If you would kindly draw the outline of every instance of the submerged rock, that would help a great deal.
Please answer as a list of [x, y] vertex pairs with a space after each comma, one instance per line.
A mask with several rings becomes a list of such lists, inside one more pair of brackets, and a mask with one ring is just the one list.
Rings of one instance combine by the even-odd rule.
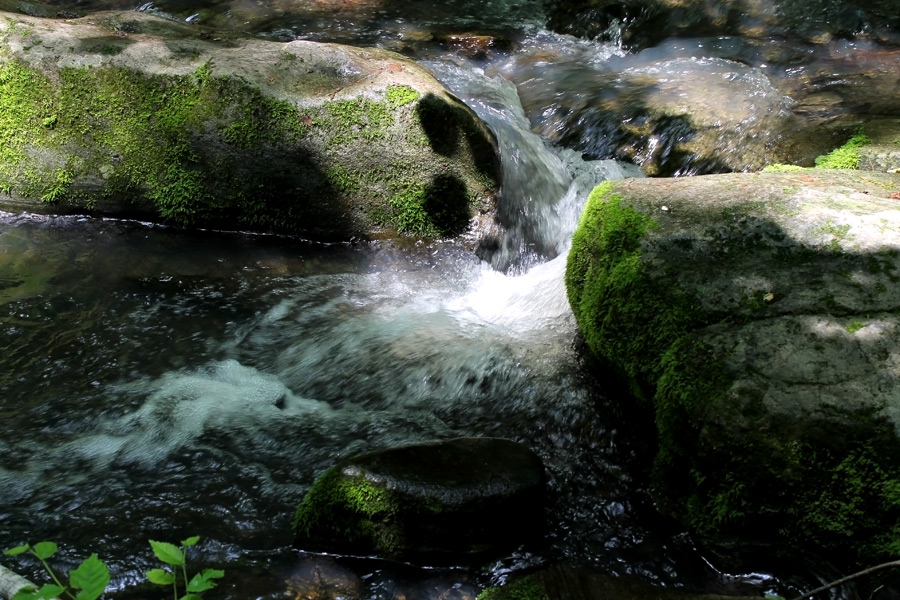
[[808, 547], [854, 559], [893, 555], [900, 546], [900, 360], [900, 174], [804, 170], [787, 173], [733, 174], [677, 179], [638, 179], [606, 183], [593, 192], [573, 242], [566, 273], [567, 293], [589, 349], [630, 382], [634, 395], [654, 405], [659, 442], [654, 476], [662, 506], [707, 539], [775, 543], [787, 551]]
[[184, 225], [286, 232], [329, 241], [397, 232], [430, 237], [463, 233], [473, 216], [491, 210], [498, 183], [497, 142], [476, 116], [421, 67], [399, 55], [385, 51], [299, 41], [281, 43], [214, 34], [138, 12], [100, 14], [67, 22], [3, 14], [0, 20], [0, 208], [127, 215]]
[[620, 577], [598, 573], [585, 569], [562, 565], [555, 565], [526, 576], [511, 580], [501, 586], [489, 589], [479, 596], [479, 600], [593, 600], [601, 598], [607, 600], [747, 600], [761, 596], [748, 594], [743, 596], [731, 595], [692, 593], [679, 589], [674, 589], [657, 586], [631, 577]]
[[858, 0], [815, 0], [814, 4], [806, 0], [731, 0], [713, 1], [683, 0], [562, 0], [549, 7], [550, 26], [558, 31], [586, 37], [604, 37], [621, 40], [632, 47], [647, 47], [673, 36], [746, 36], [769, 40], [780, 37], [788, 37], [818, 43], [837, 37], [863, 36], [885, 41], [897, 41], [900, 30], [900, 0], [888, 0], [875, 3]]
[[[866, 42], [838, 41], [811, 47], [797, 42], [702, 38], [689, 40], [669, 40], [653, 48], [600, 61], [597, 56], [564, 48], [557, 51], [524, 49], [513, 60], [521, 82], [517, 88], [527, 114], [535, 130], [557, 144], [575, 149], [591, 159], [617, 159], [636, 163], [649, 176], [664, 176], [753, 171], [778, 162], [812, 166], [816, 157], [845, 142], [862, 123], [874, 121], [900, 115], [900, 99], [895, 92], [900, 51], [895, 47], [879, 47]], [[548, 61], [553, 63], [553, 77], [546, 76]]]
[[324, 473], [316, 482], [298, 508], [294, 523], [295, 547], [310, 551], [329, 551], [413, 561], [422, 560], [454, 561], [513, 547], [541, 532], [544, 485], [544, 471], [540, 459], [524, 445], [501, 439], [462, 438], [448, 441], [415, 445], [376, 451], [349, 459]]

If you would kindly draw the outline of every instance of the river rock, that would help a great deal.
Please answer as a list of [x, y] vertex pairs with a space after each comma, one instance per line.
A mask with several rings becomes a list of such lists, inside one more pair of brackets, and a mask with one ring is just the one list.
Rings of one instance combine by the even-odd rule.
[[866, 2], [858, 0], [779, 0], [562, 0], [549, 6], [549, 25], [558, 31], [584, 37], [616, 39], [636, 49], [651, 46], [669, 37], [724, 36], [745, 36], [767, 40], [784, 37], [819, 43], [838, 37], [863, 36], [870, 39], [896, 42], [900, 35], [900, 1]]
[[544, 470], [540, 459], [524, 445], [502, 439], [462, 438], [447, 441], [406, 446], [376, 451], [351, 458], [332, 468], [319, 477], [299, 506], [294, 521], [295, 547], [309, 551], [327, 551], [369, 556], [375, 554], [385, 558], [415, 562], [424, 560], [455, 561], [514, 547], [541, 532], [544, 485]]
[[592, 192], [569, 254], [565, 282], [574, 314], [590, 350], [629, 383], [633, 394], [654, 407], [659, 443], [653, 475], [661, 508], [675, 515], [705, 540], [773, 543], [782, 550], [831, 552], [845, 561], [894, 556], [900, 546], [900, 308], [900, 174], [804, 169], [787, 173], [727, 174], [675, 179], [636, 179], [605, 183]]
[[452, 236], [465, 231], [472, 218], [491, 210], [498, 183], [496, 140], [473, 113], [416, 63], [388, 51], [300, 41], [284, 43], [220, 34], [138, 12], [109, 12], [72, 20], [53, 20], [2, 14], [0, 33], [0, 209], [126, 215], [183, 225], [285, 232], [327, 241], [382, 235]]
[[[900, 115], [900, 97], [896, 93], [900, 49], [839, 41], [814, 47], [786, 41], [764, 43], [743, 39], [671, 40], [652, 49], [599, 62], [572, 50], [555, 55], [525, 50], [515, 58], [522, 80], [517, 89], [535, 130], [555, 143], [578, 150], [590, 159], [616, 159], [637, 163], [648, 176], [664, 176], [753, 171], [778, 162], [812, 166], [816, 157], [844, 143], [865, 122]], [[555, 78], [544, 76], [546, 62], [553, 61]]]
[[666, 588], [633, 578], [610, 575], [568, 565], [554, 565], [522, 577], [512, 578], [502, 586], [491, 588], [480, 596], [483, 600], [518, 600], [522, 599], [547, 600], [662, 600], [742, 600], [758, 599], [760, 595], [734, 595], [694, 593], [679, 589]]

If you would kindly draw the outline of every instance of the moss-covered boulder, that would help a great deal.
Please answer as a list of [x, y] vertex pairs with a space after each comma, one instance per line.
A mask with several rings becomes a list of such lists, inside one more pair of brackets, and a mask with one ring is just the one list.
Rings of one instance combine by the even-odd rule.
[[540, 459], [525, 446], [508, 440], [485, 438], [461, 438], [447, 441], [406, 446], [376, 451], [348, 459], [320, 476], [299, 506], [294, 521], [295, 547], [310, 551], [329, 551], [410, 561], [456, 561], [486, 555], [515, 546], [541, 533], [543, 528], [544, 472]]
[[451, 95], [423, 68], [395, 53], [300, 41], [282, 43], [215, 34], [138, 12], [99, 14], [67, 22], [0, 13], [0, 208], [130, 215], [184, 225], [279, 231], [330, 241], [397, 232], [430, 237], [454, 235], [465, 230], [474, 216], [491, 210], [497, 186], [497, 157], [494, 138], [470, 109]]
[[593, 192], [574, 239], [566, 270], [567, 291], [577, 322], [591, 351], [629, 382], [634, 395], [655, 409], [659, 446], [654, 475], [661, 506], [708, 540], [771, 544], [784, 551], [813, 548], [855, 560], [897, 554], [900, 546], [900, 304], [900, 174], [806, 169], [783, 173], [733, 174], [677, 179], [638, 179], [605, 183]]

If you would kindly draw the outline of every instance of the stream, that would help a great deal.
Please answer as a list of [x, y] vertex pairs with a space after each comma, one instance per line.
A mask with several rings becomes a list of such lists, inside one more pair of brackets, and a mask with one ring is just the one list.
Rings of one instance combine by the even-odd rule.
[[[816, 583], [771, 564], [733, 574], [655, 512], [637, 468], [646, 457], [647, 422], [634, 423], [621, 397], [585, 361], [563, 286], [566, 250], [591, 187], [606, 179], [641, 175], [634, 165], [607, 160], [585, 160], [581, 153], [551, 145], [522, 107], [519, 88], [539, 99], [538, 88], [563, 89], [568, 81], [633, 60], [621, 48], [546, 32], [535, 3], [451, 3], [416, 20], [414, 1], [406, 14], [371, 1], [371, 18], [360, 20], [337, 13], [332, 21], [290, 13], [274, 2], [266, 6], [174, 1], [133, 7], [193, 22], [230, 25], [278, 39], [313, 39], [377, 45], [409, 52], [484, 119], [499, 139], [504, 172], [500, 216], [507, 234], [497, 248], [475, 254], [455, 241], [323, 245], [292, 238], [211, 231], [187, 232], [140, 222], [0, 213], [0, 474], [0, 549], [50, 538], [60, 544], [63, 571], [94, 551], [111, 566], [116, 597], [144, 597], [143, 572], [156, 566], [147, 539], [170, 541], [201, 535], [193, 568], [212, 566], [227, 571], [215, 598], [281, 598], [299, 567], [289, 531], [294, 509], [316, 477], [342, 457], [378, 448], [465, 436], [496, 436], [522, 441], [546, 462], [552, 499], [547, 512], [550, 532], [539, 548], [524, 548], [479, 571], [402, 568], [373, 561], [352, 564], [370, 598], [400, 597], [393, 590], [441, 576], [464, 590], [503, 582], [509, 574], [559, 562], [691, 590], [756, 594]], [[480, 20], [506, 30], [515, 47], [471, 59], [440, 44], [419, 42], [421, 31], [472, 27]], [[30, 577], [41, 580], [38, 564], [4, 561]], [[717, 75], [724, 58], [689, 65]], [[542, 54], [564, 59], [541, 63]]]

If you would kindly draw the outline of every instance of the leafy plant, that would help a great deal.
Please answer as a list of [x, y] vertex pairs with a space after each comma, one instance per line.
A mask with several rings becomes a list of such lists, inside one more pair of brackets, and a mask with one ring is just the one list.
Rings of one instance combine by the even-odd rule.
[[39, 589], [28, 587], [22, 589], [15, 594], [12, 600], [51, 600], [65, 595], [74, 600], [95, 600], [101, 596], [109, 583], [110, 577], [107, 565], [94, 554], [86, 559], [76, 568], [69, 573], [69, 586], [65, 585], [47, 563], [47, 559], [51, 557], [57, 552], [58, 548], [55, 543], [47, 541], [37, 543], [33, 546], [26, 544], [8, 550], [4, 553], [9, 556], [15, 556], [28, 552], [37, 558], [49, 575], [53, 582], [44, 585]]
[[[72, 600], [97, 600], [104, 592], [110, 580], [110, 573], [107, 565], [94, 553], [69, 573], [69, 586], [65, 585], [46, 561], [59, 550], [54, 542], [44, 541], [34, 545], [26, 544], [5, 551], [7, 557], [30, 553], [39, 560], [53, 582], [38, 588], [26, 587], [18, 591], [11, 600], [54, 600], [65, 596]], [[202, 600], [202, 593], [217, 586], [214, 580], [224, 577], [224, 571], [215, 569], [205, 569], [189, 579], [186, 564], [186, 549], [197, 544], [200, 536], [193, 536], [181, 542], [180, 546], [165, 542], [149, 540], [154, 555], [168, 567], [147, 571], [148, 582], [159, 585], [172, 586], [173, 600]], [[184, 594], [179, 596], [179, 578], [183, 583]]]
[[[150, 540], [150, 544], [156, 557], [170, 568], [153, 569], [147, 572], [148, 581], [158, 585], [171, 585], [173, 590], [173, 600], [200, 600], [202, 593], [217, 586], [214, 580], [224, 576], [224, 571], [213, 569], [205, 569], [188, 580], [185, 551], [188, 547], [194, 546], [199, 540], [199, 536], [193, 536], [181, 542], [180, 548], [170, 543]], [[185, 594], [179, 597], [179, 570], [183, 581]]]

